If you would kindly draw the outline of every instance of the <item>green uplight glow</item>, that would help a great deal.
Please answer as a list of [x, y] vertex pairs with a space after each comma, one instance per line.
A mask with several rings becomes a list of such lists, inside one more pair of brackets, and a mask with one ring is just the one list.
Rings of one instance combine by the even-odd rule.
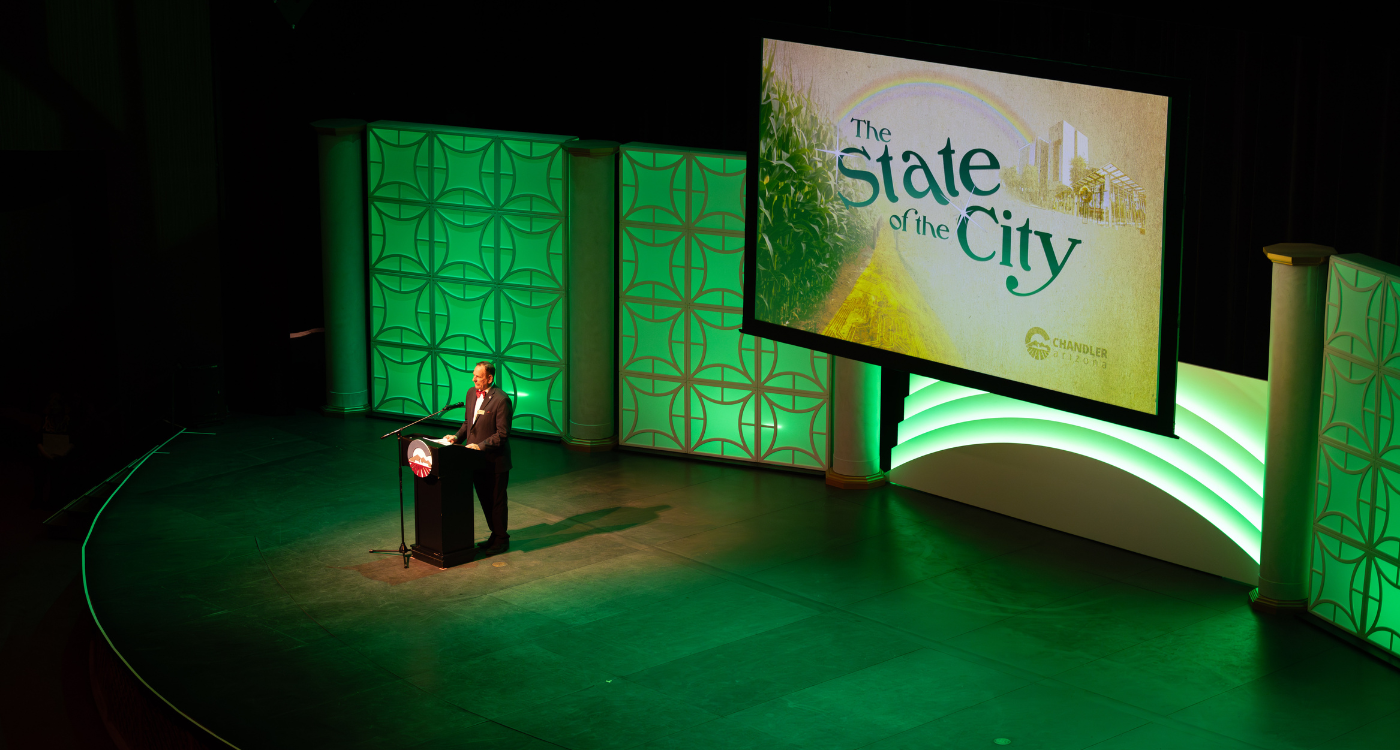
[[1257, 562], [1261, 540], [1263, 457], [1267, 389], [1266, 382], [1180, 363], [1176, 413], [1178, 440], [1079, 415], [918, 376], [912, 376], [897, 445], [892, 452], [892, 469], [926, 455], [964, 446], [999, 443], [1036, 445], [1073, 452], [1110, 464], [1141, 478], [1181, 501], [1224, 533]]
[[740, 333], [743, 305], [744, 186], [748, 164], [742, 154], [631, 143], [622, 146], [620, 183], [619, 382], [619, 443], [627, 446], [821, 470], [827, 468], [831, 357], [823, 353]]
[[372, 410], [381, 413], [420, 417], [464, 397], [471, 388], [473, 363], [486, 359], [497, 366], [496, 386], [513, 395], [513, 430], [558, 435], [564, 431], [569, 374], [564, 334], [567, 327], [568, 173], [563, 145], [570, 137], [381, 121], [370, 124], [367, 138], [371, 311]]
[[1396, 521], [1396, 477], [1400, 475], [1400, 433], [1395, 427], [1400, 376], [1395, 323], [1400, 314], [1400, 267], [1362, 255], [1333, 256], [1328, 277], [1317, 487], [1314, 504], [1310, 612], [1384, 651], [1391, 662], [1400, 665], [1400, 607], [1387, 607], [1384, 601], [1400, 602], [1400, 530]]

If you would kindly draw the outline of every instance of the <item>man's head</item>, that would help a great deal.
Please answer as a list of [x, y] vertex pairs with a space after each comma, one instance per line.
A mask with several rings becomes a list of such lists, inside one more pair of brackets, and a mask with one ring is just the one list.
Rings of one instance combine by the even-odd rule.
[[478, 390], [484, 391], [490, 388], [493, 383], [495, 374], [495, 368], [493, 364], [489, 362], [483, 361], [476, 363], [473, 374], [473, 383]]

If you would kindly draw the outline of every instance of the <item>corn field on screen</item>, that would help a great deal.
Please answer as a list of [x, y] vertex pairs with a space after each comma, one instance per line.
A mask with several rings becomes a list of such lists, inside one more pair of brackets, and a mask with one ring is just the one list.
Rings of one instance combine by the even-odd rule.
[[1031, 387], [1008, 395], [1058, 394], [1148, 417], [1159, 417], [1159, 402], [1170, 412], [1172, 398], [1159, 399], [1163, 367], [1175, 368], [1175, 305], [1168, 338], [1163, 331], [1166, 266], [1178, 257], [1166, 247], [1169, 96], [777, 39], [762, 40], [752, 299], [753, 321], [890, 354], [950, 368]]

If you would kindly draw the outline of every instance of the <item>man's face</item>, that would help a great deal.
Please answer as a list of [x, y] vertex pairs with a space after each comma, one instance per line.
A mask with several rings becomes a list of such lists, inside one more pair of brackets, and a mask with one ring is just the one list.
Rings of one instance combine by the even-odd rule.
[[473, 382], [476, 388], [483, 391], [490, 387], [494, 378], [487, 373], [484, 366], [479, 365], [474, 369], [473, 378]]

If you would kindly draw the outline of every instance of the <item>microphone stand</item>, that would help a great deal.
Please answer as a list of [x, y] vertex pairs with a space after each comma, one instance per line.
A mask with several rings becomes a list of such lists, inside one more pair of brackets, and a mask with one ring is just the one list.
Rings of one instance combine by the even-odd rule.
[[[409, 567], [409, 562], [411, 555], [411, 550], [406, 543], [406, 536], [402, 468], [402, 457], [396, 456], [395, 464], [398, 483], [401, 523], [401, 544], [397, 550], [383, 549], [371, 549], [369, 553], [386, 554], [396, 554], [402, 556], [405, 570]], [[426, 420], [439, 415], [448, 410], [464, 406], [465, 402], [451, 404], [438, 411], [428, 415], [381, 436], [380, 439], [397, 436], [405, 430]]]

